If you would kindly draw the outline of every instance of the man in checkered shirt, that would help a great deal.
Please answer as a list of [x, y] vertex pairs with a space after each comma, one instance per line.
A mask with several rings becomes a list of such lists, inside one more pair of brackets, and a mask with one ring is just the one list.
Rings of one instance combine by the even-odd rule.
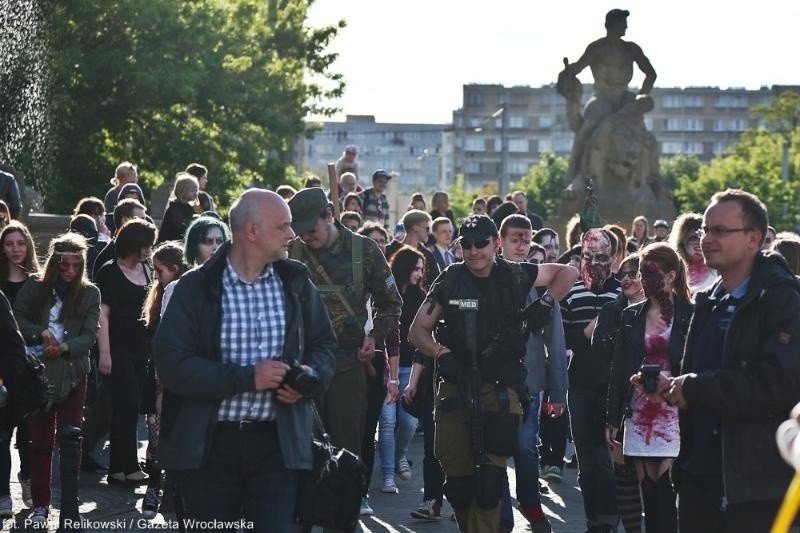
[[237, 529], [229, 523], [244, 519], [241, 527], [267, 532], [292, 531], [296, 471], [312, 468], [310, 401], [283, 381], [292, 364], [319, 378], [322, 389], [327, 387], [333, 377], [336, 340], [326, 310], [304, 264], [288, 259], [287, 246], [293, 235], [290, 209], [280, 196], [267, 190], [249, 189], [234, 204], [229, 214], [233, 237], [207, 263], [181, 277], [154, 339], [156, 367], [164, 387], [159, 459], [163, 467], [176, 473], [186, 517], [223, 529]]

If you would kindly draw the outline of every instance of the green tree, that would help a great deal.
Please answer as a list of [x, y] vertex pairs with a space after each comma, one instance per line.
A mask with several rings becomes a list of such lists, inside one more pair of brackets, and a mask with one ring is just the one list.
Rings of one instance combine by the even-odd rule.
[[518, 182], [514, 184], [514, 188], [522, 190], [526, 193], [530, 209], [546, 219], [556, 213], [562, 193], [564, 180], [568, 166], [568, 158], [557, 156], [552, 153], [547, 152], [542, 154], [538, 164], [530, 168], [529, 172]]
[[755, 117], [762, 119], [766, 122], [770, 129], [782, 135], [784, 139], [790, 140], [792, 135], [800, 126], [800, 93], [792, 90], [787, 90], [780, 93], [771, 102], [754, 107], [751, 114]]
[[[709, 165], [701, 166], [697, 178], [687, 175], [678, 177], [678, 186], [675, 197], [680, 207], [679, 212], [693, 211], [702, 212], [712, 195], [727, 188], [739, 188], [756, 194], [767, 205], [771, 224], [779, 230], [794, 230], [800, 221], [797, 208], [800, 193], [797, 180], [782, 181], [781, 176], [781, 156], [783, 139], [780, 134], [759, 130], [751, 130], [744, 133], [740, 142], [728, 149], [725, 156], [714, 159]], [[800, 165], [800, 127], [791, 134], [791, 146], [790, 175], [795, 176]]]
[[330, 71], [335, 55], [325, 50], [345, 21], [321, 28], [310, 28], [305, 24], [309, 0], [196, 0], [181, 2], [170, 0], [87, 0], [79, 2], [54, 2], [50, 21], [53, 52], [54, 94], [52, 100], [57, 175], [38, 178], [49, 208], [60, 213], [69, 210], [81, 196], [102, 194], [116, 164], [125, 159], [138, 164], [147, 189], [170, 179], [188, 163], [197, 160], [210, 168], [209, 190], [224, 207], [240, 190], [252, 184], [276, 186], [284, 181], [291, 145], [298, 136], [308, 134], [304, 120], [306, 114], [329, 115], [336, 111], [323, 103], [343, 93], [342, 75]]
[[[682, 179], [693, 181], [697, 179], [701, 165], [699, 159], [693, 155], [678, 154], [673, 156], [660, 158], [660, 176], [664, 188], [674, 195], [674, 191], [676, 191], [681, 180]], [[681, 209], [678, 200], [673, 196], [676, 209]]]

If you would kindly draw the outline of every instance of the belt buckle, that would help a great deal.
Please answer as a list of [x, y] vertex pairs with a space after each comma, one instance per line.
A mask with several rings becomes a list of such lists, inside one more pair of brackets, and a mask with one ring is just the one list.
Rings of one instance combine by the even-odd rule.
[[255, 421], [251, 420], [240, 420], [238, 423], [238, 430], [241, 431], [248, 429], [248, 427]]

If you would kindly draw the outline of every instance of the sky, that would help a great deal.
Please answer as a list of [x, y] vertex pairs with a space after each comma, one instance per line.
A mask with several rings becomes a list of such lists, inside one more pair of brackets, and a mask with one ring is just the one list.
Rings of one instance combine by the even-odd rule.
[[[728, 2], [712, 0], [627, 1], [610, 3], [594, 0], [552, 0], [545, 2], [529, 0], [315, 0], [309, 12], [309, 25], [322, 26], [344, 18], [348, 23], [329, 48], [339, 54], [332, 71], [342, 73], [347, 84], [343, 98], [330, 102], [343, 111], [329, 120], [344, 120], [347, 114], [375, 115], [377, 122], [418, 123], [451, 123], [452, 111], [462, 106], [463, 84], [476, 83], [539, 86], [555, 82], [564, 57], [575, 62], [590, 42], [605, 35], [604, 14], [613, 7], [630, 10], [627, 35], [623, 38], [639, 44], [658, 73], [656, 87], [693, 86], [742, 87], [756, 89], [763, 85], [800, 84], [800, 72], [795, 68], [800, 28], [800, 0], [761, 0], [757, 2]], [[644, 78], [637, 69], [631, 85], [638, 86]], [[592, 82], [588, 68], [579, 78], [584, 82]]]

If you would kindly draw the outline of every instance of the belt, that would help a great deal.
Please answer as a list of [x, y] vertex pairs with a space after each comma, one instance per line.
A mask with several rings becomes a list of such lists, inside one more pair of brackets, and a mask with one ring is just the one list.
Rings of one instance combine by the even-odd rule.
[[276, 421], [242, 420], [239, 421], [218, 421], [216, 424], [218, 428], [225, 429], [234, 429], [240, 431], [248, 431], [268, 429], [276, 429]]

